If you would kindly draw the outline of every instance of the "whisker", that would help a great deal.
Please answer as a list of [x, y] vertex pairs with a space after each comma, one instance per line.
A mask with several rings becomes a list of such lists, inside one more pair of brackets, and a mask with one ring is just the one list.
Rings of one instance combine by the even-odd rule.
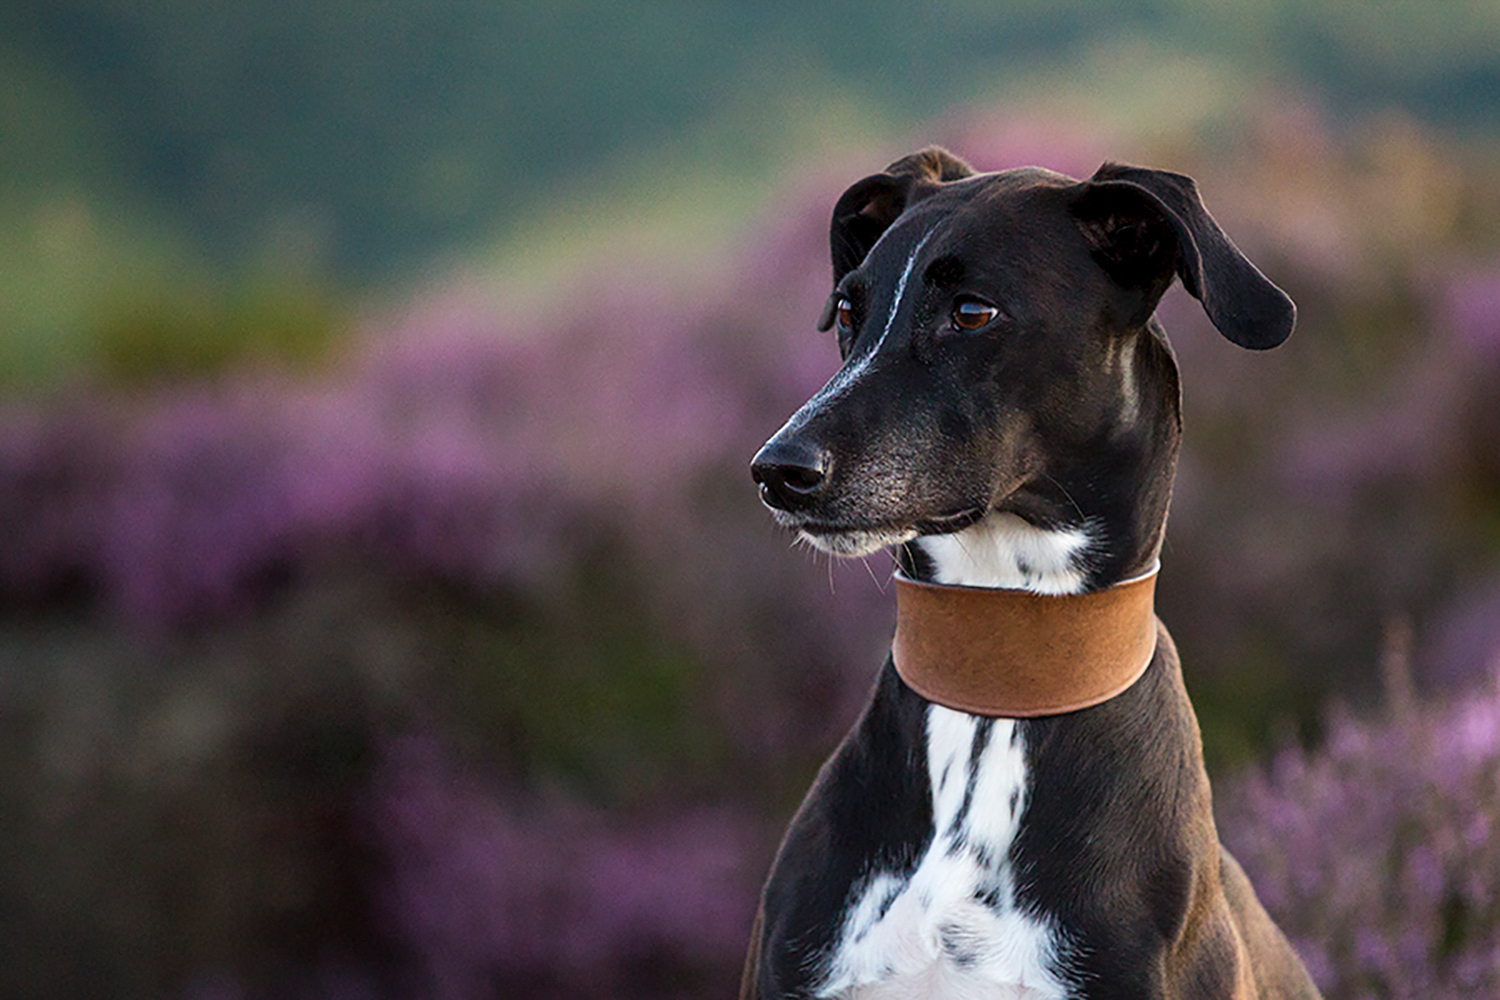
[[950, 536], [963, 552], [970, 562], [977, 565], [978, 561], [974, 553], [970, 548], [967, 543], [964, 536], [965, 532], [957, 532], [950, 535]]
[[1087, 518], [1080, 506], [1067, 489], [1057, 480], [1049, 474], [1044, 472], [1040, 474], [1055, 486], [1064, 496], [1082, 522], [1087, 522]]

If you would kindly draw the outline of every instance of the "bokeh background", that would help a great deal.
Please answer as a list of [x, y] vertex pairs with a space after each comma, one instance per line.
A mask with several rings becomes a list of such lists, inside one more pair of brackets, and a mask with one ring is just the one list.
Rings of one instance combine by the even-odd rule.
[[760, 509], [745, 468], [756, 447], [837, 365], [833, 341], [812, 328], [828, 287], [825, 221], [843, 187], [917, 146], [940, 141], [987, 170], [1034, 163], [1085, 176], [1107, 157], [1193, 173], [1224, 227], [1300, 304], [1299, 332], [1276, 353], [1250, 356], [1219, 338], [1180, 290], [1161, 306], [1184, 372], [1187, 431], [1159, 594], [1200, 713], [1224, 834], [1331, 998], [1500, 997], [1500, 62], [1500, 5], [1492, 0], [1275, 0], [1209, 5], [1174, 1], [708, 2], [8, 0], [0, 8], [0, 996], [188, 1000], [724, 997], [733, 993], [758, 885], [790, 810], [863, 699], [890, 634], [889, 560], [833, 565], [789, 545]]

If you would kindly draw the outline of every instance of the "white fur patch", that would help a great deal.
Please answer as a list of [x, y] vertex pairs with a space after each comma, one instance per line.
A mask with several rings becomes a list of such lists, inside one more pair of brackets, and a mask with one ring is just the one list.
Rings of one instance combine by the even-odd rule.
[[[894, 325], [902, 304], [909, 279], [914, 269], [919, 254], [936, 230], [935, 226], [925, 233], [910, 252], [894, 291], [886, 322], [875, 344], [853, 363], [841, 368], [813, 399], [825, 405], [843, 394], [863, 376], [881, 350]], [[876, 246], [893, 230], [888, 229]], [[870, 252], [874, 254], [874, 246]]]
[[935, 583], [1024, 590], [1045, 594], [1068, 594], [1081, 592], [1085, 583], [1086, 555], [1094, 539], [1086, 527], [1050, 530], [1034, 527], [1015, 514], [992, 513], [976, 524], [953, 534], [925, 536], [917, 542], [934, 563]]
[[1051, 1000], [1066, 995], [1054, 972], [1057, 953], [1057, 929], [1018, 910], [1014, 904], [1014, 876], [1007, 856], [1026, 803], [1025, 753], [1014, 720], [984, 720], [932, 704], [927, 715], [928, 770], [932, 791], [934, 834], [911, 876], [887, 871], [872, 872], [856, 892], [817, 996], [845, 1000]]
[[1140, 417], [1141, 396], [1137, 380], [1135, 366], [1135, 343], [1132, 339], [1120, 347], [1118, 363], [1121, 371], [1121, 381], [1123, 401], [1118, 423], [1123, 429], [1133, 426]]
[[877, 353], [894, 326], [910, 276], [914, 268], [918, 255], [933, 234], [935, 228], [929, 230], [914, 247], [910, 254], [897, 283], [885, 326], [871, 354]]
[[914, 529], [879, 531], [851, 531], [828, 534], [813, 534], [806, 531], [799, 532], [799, 538], [818, 550], [840, 557], [859, 557], [872, 554], [890, 546], [910, 541], [915, 538], [917, 533]]

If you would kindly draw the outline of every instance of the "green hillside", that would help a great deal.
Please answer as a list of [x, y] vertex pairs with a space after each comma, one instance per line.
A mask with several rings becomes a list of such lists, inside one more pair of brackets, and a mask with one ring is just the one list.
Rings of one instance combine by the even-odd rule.
[[12, 0], [0, 9], [0, 72], [6, 83], [4, 178], [109, 181], [149, 202], [216, 262], [294, 249], [342, 277], [373, 280], [509, 225], [529, 206], [595, 183], [610, 158], [656, 146], [747, 108], [732, 153], [749, 158], [776, 153], [783, 109], [840, 93], [897, 121], [912, 121], [1050, 66], [1075, 64], [1104, 48], [1148, 38], [1153, 49], [1221, 61], [1284, 86], [1312, 88], [1343, 110], [1395, 104], [1447, 125], [1492, 130], [1500, 119], [1500, 5], [1490, 2], [1345, 4], [1331, 0], [1278, 0], [1211, 6], [1172, 0], [904, 3], [886, 0], [800, 4], [743, 0], [524, 4], [465, 0], [351, 5], [314, 0], [211, 4], [174, 0]]

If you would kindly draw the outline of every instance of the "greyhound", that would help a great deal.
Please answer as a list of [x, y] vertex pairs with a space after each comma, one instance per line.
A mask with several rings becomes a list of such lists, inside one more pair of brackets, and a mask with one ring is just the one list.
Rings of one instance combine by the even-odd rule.
[[[843, 366], [756, 454], [750, 471], [775, 520], [821, 551], [855, 557], [894, 546], [899, 588], [897, 638], [861, 717], [828, 761], [789, 826], [763, 892], [741, 988], [741, 998], [1317, 998], [1307, 972], [1217, 837], [1198, 730], [1174, 648], [1150, 605], [1180, 440], [1180, 387], [1174, 355], [1153, 312], [1174, 279], [1180, 279], [1224, 337], [1248, 349], [1274, 348], [1292, 332], [1295, 306], [1241, 254], [1205, 209], [1190, 177], [1107, 162], [1086, 182], [1035, 167], [980, 174], [946, 151], [932, 146], [855, 183], [836, 201], [830, 233], [835, 286], [818, 326], [836, 330]], [[1118, 594], [1119, 622], [1100, 627], [1082, 603]], [[902, 606], [902, 593], [931, 593], [937, 611]], [[1012, 674], [1033, 676], [1015, 691], [984, 700]], [[1081, 682], [1046, 688], [1084, 659]], [[956, 662], [968, 661], [966, 680], [944, 679]], [[1000, 611], [949, 611], [970, 599], [986, 607]]]

